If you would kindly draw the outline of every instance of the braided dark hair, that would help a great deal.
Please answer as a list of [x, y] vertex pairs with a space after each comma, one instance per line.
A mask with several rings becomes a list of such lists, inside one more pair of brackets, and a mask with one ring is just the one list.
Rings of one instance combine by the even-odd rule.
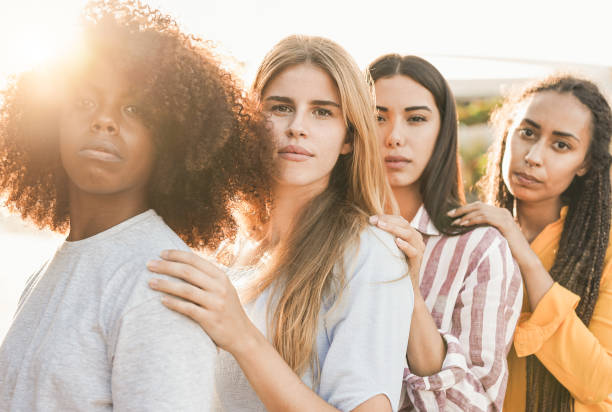
[[[479, 184], [488, 202], [513, 211], [514, 197], [505, 185], [502, 177], [501, 164], [510, 125], [517, 105], [536, 93], [552, 91], [561, 94], [570, 93], [590, 110], [592, 122], [591, 128], [592, 136], [586, 159], [588, 170], [584, 176], [576, 176], [562, 195], [562, 200], [568, 207], [557, 255], [550, 273], [554, 280], [581, 297], [576, 313], [585, 325], [589, 324], [598, 295], [603, 264], [609, 240], [611, 212], [610, 207], [610, 166], [612, 158], [608, 150], [612, 133], [612, 113], [609, 105], [597, 86], [590, 81], [566, 75], [556, 75], [544, 79], [525, 89], [518, 95], [510, 98], [494, 114], [492, 118], [500, 137], [490, 151], [487, 172]], [[573, 410], [573, 401], [569, 392], [542, 364], [534, 354], [527, 358], [527, 384], [526, 411], [553, 410], [563, 412]]]

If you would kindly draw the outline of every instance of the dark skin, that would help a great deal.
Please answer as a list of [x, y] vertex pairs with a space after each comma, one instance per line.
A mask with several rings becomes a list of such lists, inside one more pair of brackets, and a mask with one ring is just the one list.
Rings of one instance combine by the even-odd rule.
[[155, 152], [150, 130], [146, 128], [140, 118], [135, 96], [131, 91], [127, 80], [109, 64], [101, 63], [62, 103], [62, 113], [60, 119], [60, 152], [63, 166], [69, 178], [70, 228], [68, 240], [75, 241], [85, 239], [110, 228], [148, 209], [147, 184], [154, 162]]

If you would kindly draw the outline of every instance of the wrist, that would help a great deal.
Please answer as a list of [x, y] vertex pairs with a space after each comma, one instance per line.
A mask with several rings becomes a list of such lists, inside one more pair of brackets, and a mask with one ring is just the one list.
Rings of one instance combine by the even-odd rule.
[[261, 346], [269, 343], [266, 339], [255, 326], [251, 324], [247, 331], [241, 334], [239, 340], [227, 350], [238, 360], [244, 357], [249, 357], [258, 351]]

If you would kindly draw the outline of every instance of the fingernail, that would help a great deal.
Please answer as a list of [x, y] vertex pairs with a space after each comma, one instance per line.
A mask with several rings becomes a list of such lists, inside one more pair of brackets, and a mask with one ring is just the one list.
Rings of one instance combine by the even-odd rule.
[[397, 244], [405, 245], [407, 242], [402, 239], [398, 237], [395, 238]]
[[384, 222], [379, 220], [377, 223], [378, 226], [382, 228], [388, 227], [386, 226], [388, 225]]
[[163, 296], [162, 296], [160, 300], [161, 300], [162, 304], [167, 304], [169, 301], [167, 297]]
[[163, 250], [160, 254], [160, 258], [161, 257], [165, 259], [168, 258], [169, 252], [167, 250]]
[[369, 223], [373, 225], [377, 224], [378, 218], [375, 214], [374, 216], [370, 216], [369, 219]]
[[460, 225], [465, 226], [467, 226], [469, 224], [469, 220], [465, 220], [461, 222]]
[[448, 217], [449, 216], [453, 216], [455, 213], [456, 209], [453, 209], [447, 212]]
[[151, 260], [146, 263], [147, 268], [152, 269], [158, 268], [157, 267], [158, 264], [156, 260]]
[[457, 219], [456, 219], [450, 224], [455, 225], [460, 225], [461, 219], [459, 218]]
[[148, 283], [150, 284], [148, 285], [154, 288], [158, 286], [158, 280], [154, 278], [152, 279], [150, 279]]

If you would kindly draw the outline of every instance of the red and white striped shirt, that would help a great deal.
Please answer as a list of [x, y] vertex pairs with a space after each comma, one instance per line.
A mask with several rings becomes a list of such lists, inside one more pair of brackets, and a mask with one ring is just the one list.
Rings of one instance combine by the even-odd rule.
[[420, 271], [420, 291], [440, 332], [447, 344], [447, 353], [440, 372], [426, 377], [415, 376], [407, 367], [404, 374], [404, 383], [407, 395], [402, 406], [402, 411], [497, 411], [502, 409], [507, 383], [508, 371], [506, 358], [511, 345], [515, 327], [521, 310], [522, 298], [522, 279], [506, 240], [494, 227], [480, 227], [459, 236], [444, 236], [436, 228], [422, 205], [410, 224], [422, 234], [426, 246]]

